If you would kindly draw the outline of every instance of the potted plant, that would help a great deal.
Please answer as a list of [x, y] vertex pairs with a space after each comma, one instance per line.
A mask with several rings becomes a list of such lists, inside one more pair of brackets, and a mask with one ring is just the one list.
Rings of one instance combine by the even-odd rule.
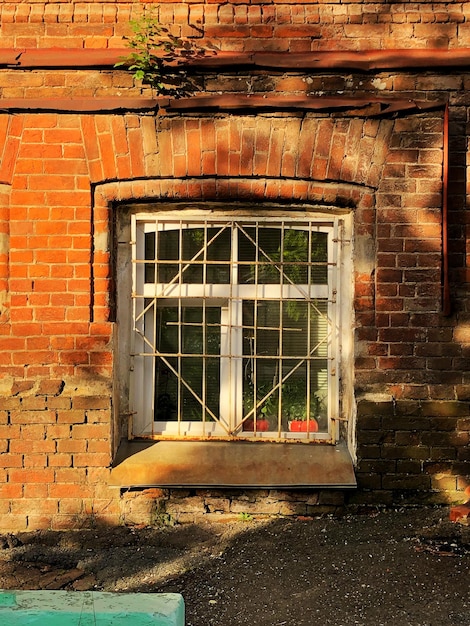
[[[257, 408], [253, 406], [254, 396], [253, 391], [253, 387], [249, 385], [243, 395], [244, 414], [252, 412], [252, 416], [245, 420], [243, 427], [244, 431], [254, 431], [265, 432], [271, 430], [270, 425], [271, 419], [277, 420], [278, 406], [278, 394], [275, 392], [271, 393], [262, 404], [258, 410], [259, 403], [267, 396], [262, 387], [258, 389]], [[255, 411], [257, 416], [256, 423], [254, 417]]]
[[283, 384], [282, 393], [282, 405], [283, 413], [287, 418], [288, 427], [290, 432], [317, 432], [319, 428], [318, 422], [315, 418], [319, 403], [318, 397], [314, 395], [311, 402], [310, 412], [307, 411], [307, 400], [303, 386], [293, 383]]

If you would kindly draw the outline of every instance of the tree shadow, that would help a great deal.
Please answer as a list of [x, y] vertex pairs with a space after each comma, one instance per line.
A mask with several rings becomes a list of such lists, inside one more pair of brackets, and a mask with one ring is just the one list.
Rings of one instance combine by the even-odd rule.
[[[112, 527], [84, 531], [23, 533], [15, 536], [19, 543], [0, 554], [0, 583], [4, 589], [18, 588], [13, 578], [5, 575], [7, 565], [24, 575], [42, 568], [44, 579], [32, 579], [28, 588], [51, 589], [52, 571], [83, 569], [91, 585], [88, 589], [133, 593], [182, 592], [186, 606], [186, 626], [254, 624], [258, 626], [373, 623], [388, 625], [400, 623], [459, 624], [468, 611], [467, 598], [461, 591], [468, 583], [470, 560], [463, 552], [446, 559], [444, 553], [421, 548], [443, 537], [468, 547], [469, 535], [446, 526], [447, 509], [427, 508], [380, 511], [374, 508], [361, 515], [345, 514], [341, 519], [328, 516], [313, 518], [270, 518], [222, 523], [201, 523], [165, 528]], [[77, 589], [78, 578], [61, 588]]]

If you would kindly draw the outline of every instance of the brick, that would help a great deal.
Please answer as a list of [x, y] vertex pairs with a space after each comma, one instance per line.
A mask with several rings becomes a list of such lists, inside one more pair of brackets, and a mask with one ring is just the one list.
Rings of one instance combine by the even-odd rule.
[[0, 466], [4, 468], [13, 467], [23, 467], [23, 455], [17, 453], [16, 454], [14, 450], [12, 453], [5, 453], [5, 452], [0, 455]]
[[93, 492], [91, 488], [86, 485], [82, 484], [63, 484], [57, 483], [49, 485], [49, 496], [52, 498], [77, 498], [81, 499], [85, 498], [89, 498], [93, 496]]
[[105, 467], [109, 466], [111, 460], [109, 454], [105, 453], [82, 453], [78, 452], [73, 455], [73, 467]]
[[[9, 514], [0, 515], [0, 531], [11, 531], [13, 530], [17, 532], [25, 530], [28, 528], [28, 521], [29, 519], [27, 515], [21, 514], [15, 515], [8, 513]], [[41, 528], [47, 528], [48, 526], [46, 525]]]
[[382, 486], [385, 490], [389, 489], [396, 490], [419, 490], [428, 491], [431, 485], [430, 477], [422, 475], [416, 476], [410, 476], [406, 474], [402, 475], [393, 475], [395, 476], [386, 475], [382, 477]]
[[10, 472], [10, 483], [19, 483], [23, 484], [28, 483], [52, 483], [54, 479], [54, 471], [49, 468], [43, 468], [39, 469], [12, 469]]
[[20, 438], [22, 439], [12, 440], [10, 447], [12, 453], [19, 453], [23, 454], [34, 453], [39, 453], [55, 452], [55, 442], [53, 441], [42, 439], [28, 439], [25, 437]]
[[110, 408], [110, 398], [101, 396], [78, 396], [73, 399], [73, 409], [105, 409]]
[[45, 410], [38, 410], [36, 411], [26, 410], [24, 411], [12, 411], [10, 417], [12, 424], [46, 424], [55, 423], [56, 419], [55, 411]]
[[109, 437], [109, 426], [102, 424], [84, 424], [82, 425], [75, 425], [72, 427], [72, 431], [71, 435], [73, 439], [85, 439], [89, 440], [96, 439], [105, 439]]
[[44, 499], [48, 497], [48, 485], [43, 483], [32, 483], [24, 485], [23, 490], [23, 495], [26, 500], [30, 498], [35, 499], [40, 499], [40, 498]]

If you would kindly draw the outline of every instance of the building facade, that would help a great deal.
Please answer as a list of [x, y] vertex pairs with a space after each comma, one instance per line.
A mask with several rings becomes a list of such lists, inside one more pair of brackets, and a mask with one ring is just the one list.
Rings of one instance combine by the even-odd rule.
[[[69, 1], [0, 3], [0, 417], [0, 530], [67, 528], [93, 523], [136, 523], [244, 513], [309, 515], [344, 505], [383, 505], [462, 502], [470, 479], [470, 339], [467, 192], [470, 55], [470, 3], [347, 2], [73, 2]], [[131, 22], [149, 11], [171, 34], [208, 51], [186, 62], [194, 93], [158, 94], [117, 63], [126, 55]]]

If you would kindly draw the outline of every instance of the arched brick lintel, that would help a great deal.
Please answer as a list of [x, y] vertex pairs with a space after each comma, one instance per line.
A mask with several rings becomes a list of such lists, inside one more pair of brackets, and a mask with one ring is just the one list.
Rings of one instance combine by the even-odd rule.
[[[269, 203], [307, 210], [307, 208], [326, 210], [354, 210], [356, 222], [363, 222], [370, 229], [375, 221], [374, 215], [374, 190], [356, 185], [292, 179], [242, 178], [215, 178], [187, 178], [143, 179], [103, 183], [95, 186], [94, 193], [93, 219], [94, 227], [93, 262], [93, 276], [106, 276], [109, 268], [111, 244], [110, 239], [112, 229], [113, 211], [117, 204], [133, 202], [140, 203], [161, 203], [167, 206], [169, 202], [188, 201], [192, 204], [200, 202], [227, 202], [227, 207], [231, 203], [252, 203], [254, 207]], [[108, 297], [110, 290], [109, 280], [94, 280], [93, 293], [93, 301], [100, 304], [94, 306], [93, 321], [108, 321], [110, 313]]]
[[330, 206], [335, 208], [353, 209], [372, 205], [375, 189], [347, 183], [287, 178], [245, 177], [190, 177], [186, 178], [170, 178], [136, 179], [95, 185], [94, 202], [96, 208], [105, 208], [114, 203], [136, 201], [165, 201], [188, 200], [192, 202], [207, 201], [228, 201], [274, 202], [286, 204], [310, 203], [314, 205]]
[[274, 113], [268, 116], [240, 115], [217, 115], [212, 117], [193, 115], [152, 116], [124, 115], [84, 116], [81, 121], [90, 179], [95, 184], [105, 181], [145, 178], [221, 178], [230, 177], [337, 181], [377, 188], [379, 184], [385, 159], [389, 151], [394, 120], [341, 117], [312, 113], [287, 115]]

